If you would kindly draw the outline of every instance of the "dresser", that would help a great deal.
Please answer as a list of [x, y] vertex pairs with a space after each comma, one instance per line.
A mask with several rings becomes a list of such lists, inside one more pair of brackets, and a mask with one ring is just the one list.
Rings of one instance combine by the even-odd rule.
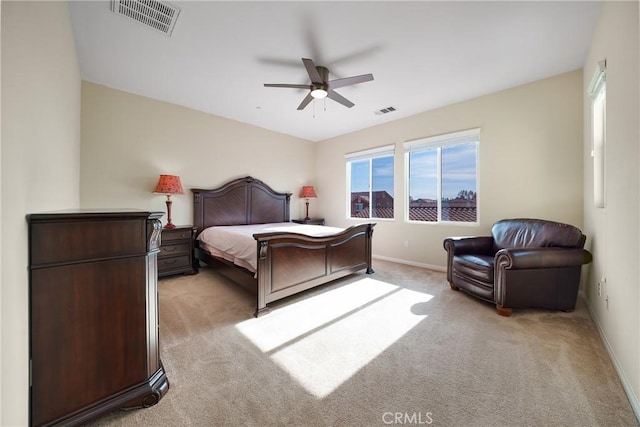
[[148, 407], [157, 403], [168, 391], [169, 383], [160, 359], [158, 326], [157, 255], [159, 251], [162, 212], [119, 211], [77, 211], [31, 214], [27, 216], [29, 235], [29, 282], [30, 424], [35, 426], [48, 425], [78, 425], [118, 409]]
[[198, 271], [194, 267], [193, 244], [196, 231], [196, 228], [192, 226], [178, 226], [172, 229], [163, 228], [161, 234], [161, 241], [160, 252], [158, 255], [158, 276], [162, 277], [170, 275], [183, 273], [186, 274], [193, 274]]

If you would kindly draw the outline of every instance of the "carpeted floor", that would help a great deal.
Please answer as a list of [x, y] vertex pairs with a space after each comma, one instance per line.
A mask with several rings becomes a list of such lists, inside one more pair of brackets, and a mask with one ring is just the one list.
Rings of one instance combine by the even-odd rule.
[[168, 393], [156, 407], [112, 414], [95, 422], [94, 426], [367, 426], [404, 425], [467, 426], [638, 426], [636, 419], [596, 329], [581, 300], [573, 313], [517, 310], [508, 318], [498, 316], [493, 306], [449, 289], [444, 273], [374, 259], [375, 275], [359, 274], [272, 305], [273, 310], [269, 315], [254, 319], [255, 297], [206, 268], [195, 276], [182, 276], [160, 280], [160, 326], [162, 360], [171, 385]]

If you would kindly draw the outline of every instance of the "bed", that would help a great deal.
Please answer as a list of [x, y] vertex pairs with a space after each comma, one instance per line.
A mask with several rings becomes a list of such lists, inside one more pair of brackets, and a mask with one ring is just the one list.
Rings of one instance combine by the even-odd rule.
[[[362, 270], [369, 274], [373, 274], [371, 247], [374, 223], [365, 223], [338, 230], [328, 235], [314, 236], [300, 233], [285, 227], [271, 227], [270, 231], [252, 234], [255, 241], [255, 270], [238, 266], [228, 257], [213, 253], [196, 239], [195, 245], [195, 257], [231, 280], [256, 294], [256, 317], [266, 314], [270, 311], [268, 304]], [[290, 222], [290, 193], [278, 193], [260, 180], [248, 176], [233, 180], [216, 189], [192, 189], [194, 224], [197, 236], [210, 227], [265, 224], [270, 225]]]

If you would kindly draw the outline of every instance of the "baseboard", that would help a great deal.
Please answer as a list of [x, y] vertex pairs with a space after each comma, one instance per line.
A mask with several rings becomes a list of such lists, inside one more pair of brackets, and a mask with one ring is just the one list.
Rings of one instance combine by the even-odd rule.
[[427, 269], [434, 270], [442, 272], [446, 272], [446, 267], [411, 261], [378, 255], [372, 255], [372, 259], [380, 259], [380, 260], [393, 262]]
[[635, 415], [640, 423], [640, 403], [622, 367], [618, 361], [612, 348], [600, 324], [599, 320], [587, 298], [581, 292], [581, 296], [590, 315], [596, 327], [608, 353], [624, 389], [626, 395], [631, 405]]

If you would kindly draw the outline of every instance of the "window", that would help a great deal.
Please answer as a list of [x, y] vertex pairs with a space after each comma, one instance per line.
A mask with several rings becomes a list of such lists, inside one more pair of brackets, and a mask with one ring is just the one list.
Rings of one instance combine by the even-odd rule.
[[420, 222], [478, 222], [477, 203], [477, 164], [480, 129], [473, 129], [404, 143], [407, 185], [406, 220]]
[[394, 145], [374, 149], [346, 155], [347, 167], [348, 208], [347, 217], [352, 218], [363, 218], [390, 219], [394, 218]]
[[592, 101], [592, 146], [591, 155], [593, 159], [594, 201], [595, 206], [599, 208], [604, 208], [606, 204], [605, 179], [605, 160], [606, 126], [606, 59], [598, 63], [588, 89], [588, 93], [591, 97]]

